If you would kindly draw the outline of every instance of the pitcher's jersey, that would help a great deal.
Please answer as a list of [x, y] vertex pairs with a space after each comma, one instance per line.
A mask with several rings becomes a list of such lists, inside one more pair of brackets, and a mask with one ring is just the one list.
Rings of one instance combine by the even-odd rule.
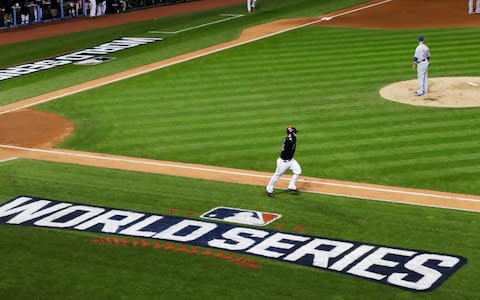
[[430, 51], [428, 47], [424, 44], [420, 44], [415, 48], [414, 61], [416, 61], [418, 63], [425, 61], [430, 59]]

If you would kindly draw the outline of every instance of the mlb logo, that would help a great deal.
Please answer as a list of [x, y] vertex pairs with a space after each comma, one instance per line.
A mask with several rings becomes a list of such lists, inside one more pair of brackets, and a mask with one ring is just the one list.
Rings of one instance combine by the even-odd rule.
[[234, 208], [224, 207], [217, 207], [207, 212], [200, 216], [201, 218], [215, 220], [220, 220], [222, 221], [240, 224], [260, 226], [264, 226], [280, 218], [281, 216], [280, 214], [264, 212], [249, 210]]

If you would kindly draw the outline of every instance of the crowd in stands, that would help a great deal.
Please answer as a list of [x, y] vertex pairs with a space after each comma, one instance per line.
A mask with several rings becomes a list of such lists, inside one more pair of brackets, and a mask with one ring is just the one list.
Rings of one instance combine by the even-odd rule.
[[120, 13], [126, 11], [145, 7], [185, 2], [193, 0], [0, 0], [0, 28], [6, 28], [14, 26], [21, 26], [29, 24], [80, 16], [88, 16], [92, 17], [101, 16], [105, 14]]

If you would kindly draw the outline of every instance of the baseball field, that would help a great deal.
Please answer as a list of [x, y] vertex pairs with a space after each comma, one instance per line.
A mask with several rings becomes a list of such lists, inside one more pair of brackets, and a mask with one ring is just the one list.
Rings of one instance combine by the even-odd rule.
[[[258, 0], [256, 12], [247, 14], [244, 1], [199, 0], [179, 5], [179, 11], [146, 20], [98, 28], [0, 44], [0, 289], [0, 299], [311, 299], [480, 299], [480, 216], [480, 155], [479, 148], [480, 108], [422, 106], [400, 103], [383, 99], [378, 92], [387, 85], [417, 78], [410, 66], [418, 35], [424, 35], [433, 55], [429, 78], [469, 77], [464, 88], [480, 97], [480, 70], [475, 59], [480, 45], [480, 15], [467, 16], [466, 6], [455, 0], [427, 1], [400, 0], [382, 1], [340, 0]], [[273, 171], [287, 124], [299, 129], [295, 158], [303, 168], [298, 194], [285, 191], [286, 175], [271, 199], [263, 189]], [[205, 219], [207, 212], [220, 207], [275, 214], [282, 217], [264, 224]], [[96, 210], [118, 213], [94, 224]], [[158, 230], [141, 223], [149, 216], [157, 216]], [[415, 14], [422, 9], [435, 12], [421, 23]], [[14, 39], [17, 31], [0, 32], [0, 40]], [[173, 232], [176, 222], [197, 224]], [[213, 6], [190, 11], [190, 6], [208, 2]], [[64, 22], [72, 28], [82, 19]], [[304, 243], [321, 241], [316, 248]], [[66, 26], [60, 23], [43, 26]]]

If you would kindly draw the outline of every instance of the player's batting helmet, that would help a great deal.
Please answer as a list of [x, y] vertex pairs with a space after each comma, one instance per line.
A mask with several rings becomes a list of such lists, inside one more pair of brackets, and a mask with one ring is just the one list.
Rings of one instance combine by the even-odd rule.
[[292, 126], [288, 126], [287, 129], [287, 134], [293, 133], [295, 134], [297, 133], [297, 129], [296, 128]]

